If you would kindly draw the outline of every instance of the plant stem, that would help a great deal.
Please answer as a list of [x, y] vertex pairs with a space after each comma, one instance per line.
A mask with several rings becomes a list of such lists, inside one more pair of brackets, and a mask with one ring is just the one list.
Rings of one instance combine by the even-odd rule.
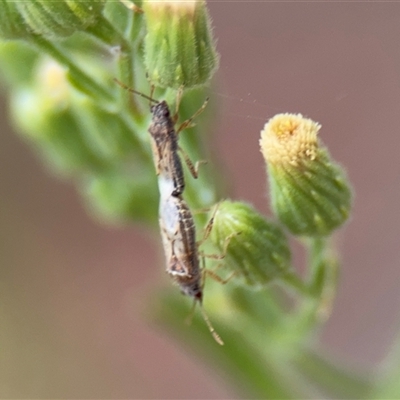
[[340, 367], [334, 364], [312, 350], [305, 348], [301, 348], [297, 350], [293, 359], [295, 364], [305, 377], [312, 380], [314, 384], [336, 398], [357, 399], [370, 397], [374, 386], [367, 378], [359, 376], [346, 368]]
[[[109, 46], [114, 46], [118, 45], [120, 48], [120, 53], [118, 61], [119, 67], [119, 79], [130, 88], [134, 88], [134, 60], [132, 46], [119, 31], [116, 30], [113, 25], [109, 23], [107, 19], [103, 17], [99, 20], [97, 24], [88, 28], [88, 32]], [[118, 88], [120, 92], [121, 106], [130, 107], [133, 113], [138, 112], [138, 107], [134, 96], [130, 95], [127, 91], [122, 88]]]
[[287, 273], [282, 277], [282, 278], [285, 284], [287, 284], [294, 289], [299, 293], [307, 297], [311, 298], [315, 298], [315, 294], [310, 290], [309, 286], [300, 279], [297, 274], [292, 271], [291, 271]]
[[310, 274], [310, 279], [312, 283], [314, 278], [318, 273], [318, 271], [321, 265], [321, 260], [323, 259], [327, 244], [327, 239], [323, 237], [318, 237], [310, 239], [308, 246], [309, 254], [309, 266], [308, 270]]
[[180, 337], [182, 344], [187, 344], [198, 353], [199, 357], [219, 366], [222, 371], [226, 371], [228, 379], [245, 398], [282, 399], [288, 399], [309, 398], [307, 390], [303, 391], [304, 387], [299, 388], [298, 381], [298, 375], [287, 365], [285, 360], [277, 360], [275, 355], [264, 356], [263, 350], [253, 347], [259, 343], [251, 344], [247, 339], [230, 327], [226, 327], [222, 324], [218, 324], [215, 328], [224, 340], [225, 346], [220, 347], [210, 338], [210, 334], [204, 325], [204, 321], [196, 314], [190, 327], [185, 330], [181, 323], [187, 315], [188, 309], [180, 296], [176, 295], [164, 296], [162, 301], [163, 307], [158, 313], [157, 318], [168, 329], [172, 329], [174, 335]]
[[96, 82], [76, 65], [69, 55], [64, 54], [63, 50], [44, 38], [38, 35], [31, 35], [30, 38], [31, 42], [40, 50], [41, 50], [53, 58], [62, 65], [67, 68], [70, 80], [74, 87], [83, 92], [89, 95], [96, 100], [100, 98], [104, 100], [108, 103], [112, 103], [114, 100], [113, 94], [111, 93], [101, 85]]

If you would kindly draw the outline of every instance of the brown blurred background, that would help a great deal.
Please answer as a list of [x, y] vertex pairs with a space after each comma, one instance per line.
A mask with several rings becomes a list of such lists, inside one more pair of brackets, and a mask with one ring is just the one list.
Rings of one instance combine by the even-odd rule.
[[[221, 58], [218, 87], [212, 93], [221, 104], [213, 143], [231, 176], [234, 196], [253, 203], [262, 212], [268, 212], [264, 166], [258, 147], [259, 132], [267, 119], [278, 112], [301, 112], [322, 124], [321, 136], [334, 158], [346, 166], [355, 188], [356, 198], [352, 220], [340, 234], [337, 243], [343, 258], [341, 283], [333, 314], [322, 333], [322, 348], [343, 360], [362, 365], [367, 369], [376, 367], [386, 354], [400, 324], [400, 156], [400, 4], [383, 2], [214, 2], [209, 3]], [[30, 150], [11, 130], [7, 122], [7, 107], [4, 100], [1, 109], [2, 129], [0, 149], [0, 319], [0, 398], [222, 398], [234, 395], [214, 371], [209, 370], [177, 344], [145, 320], [146, 301], [165, 283], [158, 241], [140, 227], [116, 229], [100, 225], [88, 216], [72, 184], [54, 179]]]

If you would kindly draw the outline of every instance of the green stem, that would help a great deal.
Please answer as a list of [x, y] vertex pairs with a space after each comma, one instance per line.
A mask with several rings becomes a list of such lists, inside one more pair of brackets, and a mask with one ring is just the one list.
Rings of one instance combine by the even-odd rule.
[[[88, 28], [87, 31], [102, 42], [109, 46], [114, 46], [118, 45], [120, 48], [120, 53], [118, 62], [119, 66], [119, 79], [129, 87], [134, 89], [134, 60], [132, 46], [124, 37], [120, 32], [115, 29], [113, 25], [109, 23], [107, 19], [103, 17], [99, 20], [97, 24]], [[122, 107], [127, 107], [131, 109], [132, 113], [138, 113], [138, 108], [135, 97], [122, 88], [119, 88], [120, 94], [120, 103]]]
[[329, 317], [336, 291], [338, 272], [338, 262], [331, 254], [327, 254], [329, 242], [326, 238], [314, 238], [307, 241], [308, 259], [308, 281], [307, 286], [311, 296], [304, 298], [297, 314], [298, 316], [295, 322], [296, 326], [305, 333], [311, 330], [317, 325], [324, 321]]
[[325, 238], [317, 238], [312, 240], [310, 254], [311, 252], [310, 269], [310, 280], [309, 284], [310, 288], [318, 298], [317, 311], [321, 316], [329, 316], [331, 307], [335, 296], [338, 281], [339, 263], [337, 259], [329, 247], [329, 240]]
[[295, 273], [291, 271], [287, 273], [282, 277], [282, 278], [285, 284], [289, 285], [292, 288], [299, 293], [309, 298], [315, 298], [315, 294], [311, 291], [309, 286], [301, 280], [301, 278]]
[[375, 394], [370, 398], [379, 399], [389, 399], [400, 398], [400, 330], [398, 325], [397, 327], [397, 336], [391, 346], [386, 356], [378, 367]]
[[303, 348], [298, 350], [293, 359], [295, 364], [303, 375], [326, 393], [336, 398], [351, 399], [370, 398], [373, 391], [374, 385], [368, 379], [368, 377], [358, 375], [348, 369], [334, 364], [312, 350]]
[[116, 30], [112, 24], [104, 17], [100, 17], [98, 21], [95, 25], [89, 26], [86, 30], [87, 33], [89, 33], [107, 45], [111, 46], [120, 45], [122, 51], [127, 51], [130, 47], [129, 43], [125, 39], [118, 30]]
[[[129, 52], [121, 52], [119, 59], [119, 78], [124, 84], [130, 88], [135, 88], [134, 75], [134, 62], [132, 57], [129, 50]], [[120, 102], [121, 106], [127, 108], [134, 114], [138, 114], [140, 109], [134, 96], [126, 90], [120, 86]]]
[[100, 98], [108, 103], [112, 103], [114, 100], [114, 96], [100, 84], [95, 81], [75, 64], [71, 56], [64, 54], [63, 50], [42, 37], [37, 35], [31, 35], [30, 38], [31, 42], [40, 50], [41, 50], [53, 58], [62, 65], [68, 69], [69, 79], [72, 84], [79, 90], [97, 100]]
[[310, 277], [310, 281], [313, 282], [314, 278], [318, 274], [322, 259], [323, 259], [326, 248], [327, 242], [326, 238], [316, 237], [318, 238], [311, 238], [308, 244], [309, 260], [309, 265], [308, 269]]
[[289, 399], [310, 398], [306, 387], [299, 384], [298, 376], [290, 367], [285, 360], [278, 360], [275, 355], [264, 356], [263, 351], [254, 347], [254, 343], [250, 344], [244, 336], [224, 324], [217, 324], [215, 328], [225, 342], [225, 346], [218, 346], [213, 340], [203, 321], [197, 312], [190, 327], [186, 327], [182, 324], [188, 313], [188, 307], [179, 295], [169, 295], [162, 299], [163, 308], [157, 314], [157, 320], [162, 322], [165, 328], [173, 331], [174, 336], [178, 336], [181, 340], [181, 345], [190, 344], [190, 348], [196, 350], [199, 358], [204, 358], [208, 361], [219, 366], [221, 371], [225, 371], [226, 377], [244, 398], [281, 399]]

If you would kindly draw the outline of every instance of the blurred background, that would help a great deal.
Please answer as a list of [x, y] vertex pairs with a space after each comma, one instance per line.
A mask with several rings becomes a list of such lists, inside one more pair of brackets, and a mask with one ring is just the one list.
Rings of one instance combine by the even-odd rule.
[[[389, 350], [400, 324], [400, 211], [400, 137], [398, 117], [400, 113], [400, 4], [383, 2], [255, 2], [209, 1], [222, 65], [212, 95], [220, 104], [211, 145], [231, 179], [232, 197], [253, 203], [261, 212], [268, 213], [265, 167], [258, 147], [259, 132], [268, 118], [279, 112], [299, 112], [322, 124], [321, 137], [335, 159], [345, 166], [355, 189], [355, 205], [352, 219], [339, 234], [336, 241], [342, 258], [341, 284], [332, 316], [322, 330], [320, 348], [340, 360], [369, 371], [377, 367]], [[164, 285], [170, 285], [165, 274], [158, 234], [142, 226], [108, 227], [91, 218], [73, 184], [56, 179], [21, 139], [13, 133], [7, 119], [7, 104], [4, 98], [1, 103], [0, 170], [0, 344], [0, 398], [231, 398], [235, 396], [216, 371], [211, 370], [156, 326], [146, 315], [149, 302]], [[295, 265], [301, 270], [302, 259], [298, 257]]]

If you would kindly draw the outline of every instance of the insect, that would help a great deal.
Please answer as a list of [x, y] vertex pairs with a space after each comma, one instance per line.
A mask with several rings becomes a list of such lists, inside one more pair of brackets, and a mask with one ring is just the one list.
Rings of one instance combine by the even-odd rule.
[[[200, 268], [198, 245], [196, 241], [196, 229], [191, 211], [181, 196], [185, 188], [184, 176], [181, 161], [178, 154], [178, 149], [182, 153], [192, 175], [197, 178], [198, 163], [194, 166], [188, 157], [178, 145], [178, 134], [184, 129], [191, 125], [191, 121], [204, 110], [208, 99], [198, 111], [188, 120], [184, 122], [175, 130], [177, 115], [171, 116], [168, 104], [164, 101], [157, 101], [148, 96], [129, 88], [115, 79], [117, 83], [126, 89], [148, 99], [153, 104], [150, 108], [152, 115], [152, 120], [148, 130], [152, 139], [152, 150], [160, 191], [159, 219], [162, 241], [167, 262], [166, 271], [179, 286], [183, 293], [193, 298], [196, 304], [200, 305], [203, 318], [217, 343], [223, 346], [223, 341], [213, 327], [207, 315], [202, 307], [203, 293], [203, 273], [205, 269]], [[211, 223], [206, 228], [205, 240], [211, 228]], [[179, 103], [182, 93], [178, 91], [177, 106]]]
[[[175, 130], [175, 126], [178, 116], [176, 112], [172, 117], [166, 101], [158, 101], [153, 98], [128, 87], [116, 79], [114, 79], [115, 82], [128, 91], [135, 93], [147, 99], [154, 104], [150, 108], [152, 115], [152, 120], [148, 130], [152, 139], [151, 143], [156, 172], [159, 177], [159, 185], [161, 193], [170, 194], [177, 196], [183, 193], [185, 185], [182, 163], [178, 154], [178, 150], [181, 152], [188, 167], [190, 172], [194, 178], [198, 178], [198, 168], [201, 162], [198, 162], [194, 165], [187, 155], [178, 144], [178, 137], [180, 132], [191, 126], [193, 120], [205, 109], [208, 99], [204, 103], [200, 109], [189, 119], [185, 121]], [[182, 89], [177, 94], [177, 110], [182, 94]]]
[[[192, 214], [185, 201], [179, 196], [161, 197], [160, 208], [160, 227], [164, 250], [167, 262], [166, 271], [179, 286], [183, 293], [193, 298], [199, 305], [204, 319], [211, 333], [218, 344], [223, 345], [223, 341], [212, 326], [208, 317], [205, 313], [202, 307], [203, 293], [203, 271], [200, 267], [198, 248], [198, 244], [196, 241], [196, 230]], [[206, 228], [206, 232], [209, 230], [210, 222]]]

